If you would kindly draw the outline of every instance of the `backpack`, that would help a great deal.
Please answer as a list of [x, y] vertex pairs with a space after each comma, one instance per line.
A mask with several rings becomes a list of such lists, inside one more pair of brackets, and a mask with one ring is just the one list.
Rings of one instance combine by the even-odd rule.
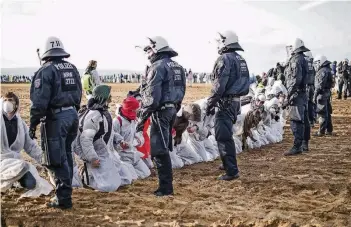
[[[104, 111], [103, 109], [97, 109], [101, 115], [102, 119], [104, 119], [103, 117], [105, 116], [107, 120], [108, 124], [108, 130], [106, 134], [105, 133], [104, 121], [100, 122], [99, 125], [99, 130], [96, 134], [93, 139], [93, 143], [94, 142], [103, 137], [103, 139], [107, 145], [107, 143], [110, 138], [112, 130], [112, 118], [108, 111]], [[79, 126], [78, 128], [80, 133], [82, 133], [85, 119], [86, 115], [89, 113], [90, 109], [85, 105], [83, 105], [81, 109], [80, 109], [78, 113], [79, 121]]]
[[81, 82], [83, 90], [90, 94], [92, 94], [93, 88], [94, 87], [92, 75], [89, 73], [87, 73], [83, 75], [81, 79]]

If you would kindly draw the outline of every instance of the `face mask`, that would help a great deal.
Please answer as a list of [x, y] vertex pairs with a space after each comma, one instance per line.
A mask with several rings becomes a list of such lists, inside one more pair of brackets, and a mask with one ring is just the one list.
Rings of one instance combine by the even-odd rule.
[[7, 113], [12, 113], [14, 111], [14, 107], [13, 103], [10, 102], [10, 101], [7, 101], [3, 102], [3, 110]]

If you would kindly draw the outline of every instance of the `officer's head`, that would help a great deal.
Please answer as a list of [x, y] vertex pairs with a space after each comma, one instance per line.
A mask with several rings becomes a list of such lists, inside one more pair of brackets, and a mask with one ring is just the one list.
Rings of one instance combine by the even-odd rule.
[[344, 64], [347, 65], [348, 65], [349, 61], [347, 58], [344, 60]]
[[286, 48], [288, 56], [289, 58], [292, 55], [299, 53], [301, 53], [309, 51], [311, 51], [307, 48], [306, 48], [304, 43], [300, 38], [296, 38], [296, 39], [287, 45]]
[[322, 55], [320, 55], [318, 56], [314, 59], [314, 64], [316, 69], [318, 70], [320, 67], [328, 65], [332, 62], [328, 61], [326, 57]]
[[237, 51], [244, 51], [243, 49], [238, 42], [239, 42], [237, 34], [235, 32], [228, 30], [227, 31], [219, 32], [218, 31], [217, 37], [215, 40], [217, 44], [218, 51], [220, 52], [224, 49], [231, 49]]
[[97, 85], [93, 90], [92, 96], [94, 100], [94, 102], [102, 105], [106, 104], [107, 106], [111, 101], [111, 87], [107, 85]]
[[305, 55], [306, 60], [308, 61], [313, 60], [313, 56], [311, 52], [312, 51], [308, 51], [304, 53]]
[[19, 98], [12, 92], [7, 92], [2, 98], [2, 108], [3, 112], [4, 112], [8, 115], [10, 115], [16, 113], [18, 109], [19, 105]]
[[169, 57], [173, 57], [178, 56], [178, 53], [176, 52], [171, 48], [170, 48], [168, 43], [166, 39], [160, 36], [154, 36], [156, 37], [147, 38], [147, 44], [143, 46], [143, 49], [149, 60], [150, 60], [156, 55], [160, 53], [165, 53], [169, 55]]
[[49, 37], [46, 42], [45, 45], [44, 52], [41, 57], [42, 61], [46, 61], [53, 58], [66, 58], [70, 57], [70, 53], [69, 55], [64, 49], [64, 47], [61, 41], [61, 40], [56, 37]]

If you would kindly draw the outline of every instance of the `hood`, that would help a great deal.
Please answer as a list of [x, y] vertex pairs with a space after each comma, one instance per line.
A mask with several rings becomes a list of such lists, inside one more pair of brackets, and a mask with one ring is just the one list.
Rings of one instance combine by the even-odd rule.
[[311, 51], [309, 49], [304, 46], [302, 46], [298, 48], [292, 52], [294, 54], [306, 52]]

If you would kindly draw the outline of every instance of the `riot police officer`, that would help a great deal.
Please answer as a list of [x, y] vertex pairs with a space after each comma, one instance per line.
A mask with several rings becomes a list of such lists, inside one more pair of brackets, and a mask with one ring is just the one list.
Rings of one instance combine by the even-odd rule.
[[314, 87], [315, 77], [316, 72], [313, 65], [313, 57], [311, 51], [309, 51], [305, 53], [305, 58], [308, 64], [308, 76], [307, 87], [308, 107], [308, 113], [309, 121], [312, 128], [315, 122], [315, 105], [313, 97], [314, 93], [315, 85]]
[[332, 135], [333, 129], [332, 120], [331, 118], [332, 108], [330, 100], [331, 100], [331, 92], [333, 81], [332, 69], [330, 67], [331, 62], [327, 60], [326, 56], [320, 56], [315, 59], [315, 63], [317, 71], [316, 75], [315, 86], [315, 92], [313, 98], [317, 105], [316, 112], [318, 113], [319, 123], [320, 124], [319, 131], [314, 134], [316, 136]]
[[294, 137], [294, 143], [291, 149], [283, 154], [287, 156], [290, 155], [294, 155], [302, 153], [303, 151], [307, 152], [309, 148], [308, 147], [308, 143], [310, 139], [310, 126], [308, 116], [308, 103], [306, 89], [309, 77], [309, 71], [308, 64], [303, 53], [309, 51], [305, 46], [303, 41], [297, 37], [293, 45], [288, 46], [291, 56], [284, 71], [286, 79], [286, 83], [288, 92], [288, 104], [290, 120], [290, 124]]
[[157, 169], [159, 181], [159, 188], [153, 193], [157, 196], [164, 196], [173, 194], [173, 181], [172, 166], [169, 152], [172, 152], [172, 140], [171, 131], [177, 112], [180, 107], [185, 94], [186, 83], [185, 72], [182, 66], [171, 59], [179, 54], [169, 47], [168, 43], [163, 37], [157, 36], [152, 38], [148, 38], [149, 43], [144, 47], [144, 51], [147, 55], [152, 65], [148, 69], [146, 75], [146, 80], [141, 88], [142, 102], [142, 107], [139, 122], [137, 127], [137, 131], [143, 131], [144, 123], [151, 115], [151, 127], [150, 131], [151, 151], [151, 156], [155, 163]]
[[78, 70], [74, 65], [62, 59], [71, 57], [65, 50], [61, 40], [55, 37], [49, 37], [46, 42], [45, 49], [41, 59], [44, 62], [42, 66], [35, 74], [31, 83], [30, 96], [31, 101], [30, 116], [30, 137], [35, 139], [35, 132], [38, 124], [45, 119], [45, 126], [41, 128], [41, 136], [43, 151], [47, 146], [48, 160], [47, 167], [54, 173], [56, 184], [56, 197], [52, 199], [50, 203], [46, 204], [50, 207], [65, 209], [72, 207], [72, 198], [71, 200], [72, 188], [73, 167], [71, 145], [76, 138], [78, 127], [78, 118], [77, 111], [80, 107], [82, 92], [82, 87]]
[[219, 108], [215, 115], [215, 138], [217, 142], [219, 151], [223, 165], [223, 169], [227, 172], [218, 178], [220, 180], [232, 180], [239, 177], [239, 172], [237, 164], [235, 146], [233, 138], [233, 125], [236, 122], [238, 113], [240, 110], [240, 97], [249, 93], [250, 78], [249, 71], [245, 59], [236, 52], [244, 49], [238, 44], [238, 36], [233, 31], [226, 31], [218, 34], [220, 36], [216, 39], [218, 46], [218, 52], [220, 55], [216, 61], [212, 74], [211, 73], [213, 86], [211, 91], [211, 95], [208, 99], [208, 104], [206, 112], [207, 116], [215, 114], [214, 113], [215, 106]]
[[337, 99], [341, 99], [343, 92], [343, 96], [346, 101], [347, 97], [347, 94], [349, 78], [350, 77], [349, 72], [348, 59], [346, 59], [338, 65], [338, 72], [339, 76], [338, 81], [338, 95]]

